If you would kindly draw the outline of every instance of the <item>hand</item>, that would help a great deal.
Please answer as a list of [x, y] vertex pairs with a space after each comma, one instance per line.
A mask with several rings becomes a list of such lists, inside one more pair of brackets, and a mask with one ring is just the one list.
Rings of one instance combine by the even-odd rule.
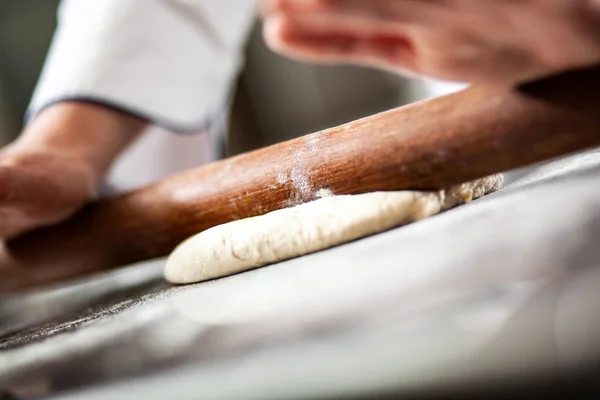
[[18, 140], [0, 151], [0, 238], [8, 239], [32, 229], [60, 222], [73, 214], [94, 196], [101, 181], [112, 160], [141, 130], [145, 124], [133, 117], [95, 105], [80, 103], [61, 103], [50, 107], [35, 118]]
[[328, 63], [347, 62], [419, 74], [446, 80], [510, 85], [572, 69], [600, 64], [600, 0], [268, 0], [263, 2], [265, 19], [265, 39], [272, 48], [288, 55], [312, 61]]
[[0, 237], [6, 239], [36, 227], [52, 224], [68, 217], [93, 197], [97, 181], [91, 168], [69, 154], [59, 154], [37, 150], [25, 150], [18, 149], [4, 151], [0, 156]]

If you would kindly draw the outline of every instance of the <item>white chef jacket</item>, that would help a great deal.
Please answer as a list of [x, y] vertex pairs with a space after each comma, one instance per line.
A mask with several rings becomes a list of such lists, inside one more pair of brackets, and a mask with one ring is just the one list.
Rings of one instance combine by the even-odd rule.
[[62, 100], [84, 99], [114, 106], [145, 118], [159, 125], [179, 131], [197, 131], [203, 129], [215, 114], [220, 112], [232, 87], [232, 82], [242, 66], [242, 51], [254, 14], [254, 0], [63, 0], [59, 12], [59, 24], [41, 78], [32, 100], [28, 115], [34, 115], [47, 105]]
[[[146, 119], [159, 128], [149, 132], [120, 158], [109, 175], [108, 184], [117, 192], [145, 185], [179, 170], [194, 167], [215, 157], [215, 148], [208, 135], [175, 135], [168, 132], [204, 132], [225, 115], [236, 77], [242, 68], [245, 43], [254, 18], [255, 0], [62, 0], [59, 12], [58, 27], [41, 76], [28, 111], [29, 119], [52, 103], [68, 100], [87, 100], [126, 111]], [[448, 88], [432, 85], [431, 95], [448, 92]]]

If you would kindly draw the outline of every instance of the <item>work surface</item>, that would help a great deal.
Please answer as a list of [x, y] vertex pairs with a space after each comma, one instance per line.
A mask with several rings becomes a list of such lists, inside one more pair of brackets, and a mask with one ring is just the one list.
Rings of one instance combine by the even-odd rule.
[[592, 152], [548, 165], [512, 183], [498, 193], [424, 221], [332, 249], [221, 280], [183, 287], [170, 287], [160, 279], [162, 259], [59, 287], [0, 300], [0, 389], [25, 399], [51, 395], [61, 399], [153, 399], [176, 398], [281, 399], [397, 393], [448, 393], [461, 389], [507, 387], [505, 383], [546, 378], [553, 382], [573, 371], [594, 365], [600, 358], [600, 152]]

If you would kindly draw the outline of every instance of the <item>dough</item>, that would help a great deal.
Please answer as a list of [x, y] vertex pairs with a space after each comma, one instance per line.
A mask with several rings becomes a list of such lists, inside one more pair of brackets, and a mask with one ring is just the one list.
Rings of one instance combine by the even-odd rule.
[[498, 189], [502, 183], [502, 175], [495, 175], [479, 180], [462, 184], [443, 191], [397, 191], [325, 197], [312, 202], [290, 208], [274, 211], [264, 215], [238, 220], [211, 228], [188, 239], [179, 245], [168, 258], [164, 273], [166, 280], [178, 284], [193, 283], [222, 277], [321, 250], [429, 217], [441, 211], [472, 200]]

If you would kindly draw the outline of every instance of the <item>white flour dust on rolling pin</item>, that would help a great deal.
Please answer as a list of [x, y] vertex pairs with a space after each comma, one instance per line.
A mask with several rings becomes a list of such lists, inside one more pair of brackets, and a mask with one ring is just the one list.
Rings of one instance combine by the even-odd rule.
[[312, 181], [309, 172], [304, 166], [303, 156], [308, 152], [310, 154], [318, 151], [317, 144], [321, 141], [320, 134], [316, 133], [305, 138], [304, 141], [306, 145], [305, 149], [297, 151], [294, 153], [293, 167], [290, 172], [283, 172], [279, 173], [277, 180], [280, 185], [290, 185], [291, 193], [287, 203], [288, 207], [296, 206], [307, 202], [335, 195], [332, 191], [326, 188], [317, 188]]

